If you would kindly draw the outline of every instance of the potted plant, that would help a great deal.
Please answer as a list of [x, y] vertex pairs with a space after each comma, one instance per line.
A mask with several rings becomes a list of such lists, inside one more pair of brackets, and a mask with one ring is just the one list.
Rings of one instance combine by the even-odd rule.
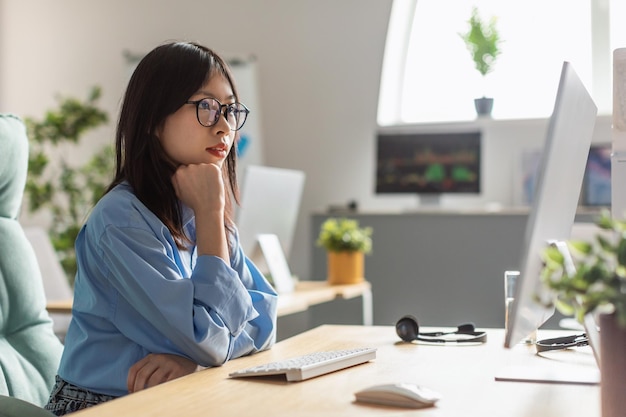
[[[459, 34], [464, 41], [472, 57], [476, 68], [484, 79], [488, 73], [492, 72], [497, 57], [501, 54], [500, 47], [501, 40], [496, 27], [496, 18], [492, 17], [487, 21], [482, 21], [475, 6], [471, 16], [467, 22], [469, 27], [467, 32]], [[493, 98], [484, 96], [475, 100], [475, 106], [478, 116], [490, 115], [493, 107]]]
[[371, 227], [360, 227], [358, 220], [343, 218], [328, 218], [321, 226], [318, 238], [317, 245], [326, 249], [328, 257], [328, 282], [332, 285], [357, 283], [364, 281], [364, 255], [372, 252]]
[[548, 247], [543, 254], [545, 263], [542, 273], [542, 281], [554, 295], [554, 304], [559, 311], [566, 315], [574, 315], [581, 323], [586, 314], [595, 314], [599, 318], [600, 328], [600, 347], [601, 397], [603, 417], [621, 416], [626, 408], [626, 398], [623, 394], [626, 389], [626, 220], [613, 219], [607, 209], [600, 217], [597, 224], [601, 230], [592, 241], [570, 241], [566, 242], [569, 253], [552, 246]]

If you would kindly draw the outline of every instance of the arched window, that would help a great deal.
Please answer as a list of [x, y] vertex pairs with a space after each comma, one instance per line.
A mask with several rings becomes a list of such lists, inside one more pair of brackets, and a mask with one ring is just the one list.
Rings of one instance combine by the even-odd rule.
[[[509, 2], [498, 0], [394, 0], [389, 27], [384, 59], [378, 111], [378, 123], [382, 126], [409, 123], [463, 121], [476, 119], [473, 99], [483, 96], [494, 97], [493, 117], [499, 119], [525, 119], [549, 117], [552, 111], [561, 68], [563, 61], [570, 61], [598, 104], [600, 114], [610, 114], [612, 95], [612, 51], [619, 47], [626, 47], [626, 24], [617, 21], [617, 16], [625, 16], [626, 6], [623, 0], [530, 0], [523, 2]], [[492, 71], [483, 78], [475, 68], [469, 52], [459, 34], [467, 31], [473, 5], [477, 7], [480, 17], [485, 21], [495, 16], [501, 40], [501, 52]]]

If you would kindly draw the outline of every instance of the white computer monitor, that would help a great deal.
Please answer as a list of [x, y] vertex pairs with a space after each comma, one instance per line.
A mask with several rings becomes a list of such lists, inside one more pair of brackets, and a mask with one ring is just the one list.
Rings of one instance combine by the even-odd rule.
[[236, 221], [240, 237], [240, 243], [246, 255], [252, 259], [261, 255], [257, 236], [264, 235], [276, 235], [281, 245], [285, 258], [288, 259], [290, 254], [298, 216], [304, 186], [305, 176], [303, 171], [265, 166], [250, 165], [245, 168], [244, 178], [241, 189], [241, 204], [236, 215]]
[[520, 273], [515, 289], [515, 299], [505, 340], [505, 347], [511, 347], [526, 338], [554, 314], [554, 308], [548, 308], [536, 298], [549, 296], [540, 279], [542, 264], [541, 254], [551, 240], [563, 241], [569, 239], [576, 213], [584, 174], [597, 114], [596, 105], [570, 63], [564, 62], [562, 69], [554, 109], [550, 119], [534, 197], [526, 228], [524, 250], [521, 258]]

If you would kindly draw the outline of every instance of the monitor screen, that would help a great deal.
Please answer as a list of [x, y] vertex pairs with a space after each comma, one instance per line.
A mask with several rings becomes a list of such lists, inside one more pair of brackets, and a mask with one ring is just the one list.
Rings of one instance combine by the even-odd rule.
[[477, 131], [471, 132], [427, 133], [415, 133], [379, 132], [377, 139], [376, 180], [376, 193], [412, 193], [423, 194], [468, 193], [476, 194], [481, 192], [481, 133]]
[[513, 306], [505, 339], [505, 346], [510, 347], [521, 341], [532, 333], [554, 314], [554, 308], [549, 308], [537, 299], [549, 300], [549, 294], [544, 288], [540, 278], [542, 263], [541, 255], [551, 240], [568, 240], [574, 222], [597, 113], [597, 108], [592, 99], [570, 64], [566, 61], [563, 65], [554, 108], [548, 127], [547, 135], [542, 154], [536, 188], [526, 228], [525, 243], [520, 265], [520, 274], [516, 285]]
[[611, 207], [611, 158], [612, 148], [611, 144], [593, 144], [590, 149], [583, 183], [582, 202], [583, 206], [594, 206]]
[[245, 176], [242, 184], [241, 205], [237, 211], [236, 220], [240, 238], [240, 243], [246, 255], [254, 261], [260, 264], [258, 257], [261, 256], [257, 236], [265, 234], [276, 235], [282, 247], [284, 256], [288, 259], [297, 222], [305, 178], [304, 172], [298, 170], [252, 165], [248, 165], [245, 170]]
[[[595, 144], [591, 145], [588, 156], [584, 176], [580, 201], [580, 205], [586, 207], [611, 207], [611, 161], [612, 145], [608, 143], [606, 144]], [[526, 150], [522, 154], [522, 176], [520, 185], [522, 188], [522, 204], [527, 205], [531, 205], [533, 201], [539, 168], [539, 162], [541, 159], [542, 153], [541, 149]]]

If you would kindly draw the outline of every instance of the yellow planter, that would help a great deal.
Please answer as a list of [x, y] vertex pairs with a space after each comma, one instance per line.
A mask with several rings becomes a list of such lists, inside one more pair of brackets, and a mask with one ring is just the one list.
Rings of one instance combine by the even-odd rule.
[[344, 251], [340, 252], [328, 252], [328, 281], [331, 285], [354, 284], [359, 283], [364, 281], [364, 253], [355, 251], [349, 252]]

